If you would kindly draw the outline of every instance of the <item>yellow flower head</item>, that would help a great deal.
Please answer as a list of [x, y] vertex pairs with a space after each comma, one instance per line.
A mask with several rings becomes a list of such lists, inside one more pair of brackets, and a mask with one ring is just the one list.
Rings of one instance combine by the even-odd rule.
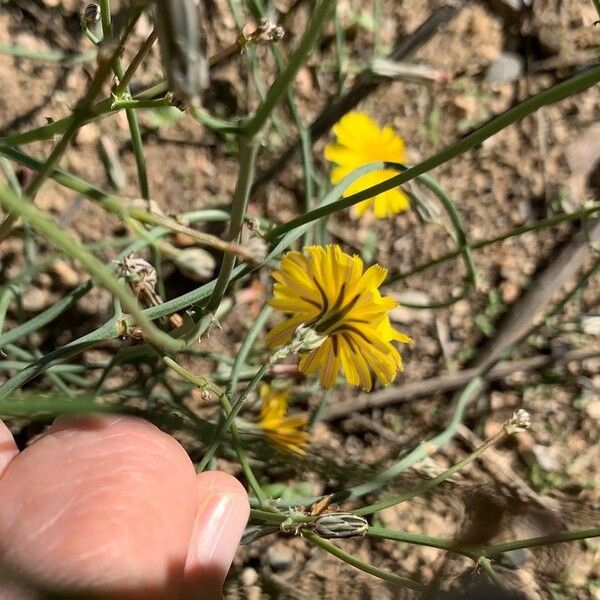
[[310, 434], [304, 430], [308, 421], [306, 417], [300, 416], [286, 416], [289, 390], [275, 390], [267, 384], [261, 384], [260, 395], [262, 405], [260, 417], [260, 426], [266, 438], [273, 444], [283, 450], [301, 456], [306, 454], [304, 449], [310, 440]]
[[393, 328], [387, 312], [398, 305], [390, 296], [382, 297], [378, 289], [386, 277], [387, 271], [379, 265], [372, 265], [363, 274], [363, 263], [360, 257], [347, 255], [336, 245], [306, 247], [303, 252], [289, 252], [283, 257], [280, 268], [272, 273], [275, 283], [271, 306], [288, 314], [288, 318], [271, 330], [265, 339], [268, 345], [276, 347], [289, 343], [298, 327], [304, 324], [326, 338], [319, 347], [302, 355], [299, 365], [300, 372], [311, 374], [320, 368], [320, 383], [325, 388], [331, 388], [341, 368], [350, 385], [359, 385], [365, 390], [370, 390], [373, 382], [372, 372], [384, 385], [393, 381], [402, 367], [401, 356], [391, 341], [407, 343], [412, 339]]
[[[332, 169], [330, 177], [334, 185], [357, 168], [374, 162], [385, 161], [402, 163], [406, 162], [405, 146], [402, 138], [389, 125], [381, 128], [365, 112], [350, 112], [331, 128], [337, 139], [335, 144], [330, 144], [325, 147], [324, 155], [326, 159], [338, 165]], [[385, 218], [406, 210], [409, 205], [408, 197], [402, 190], [394, 188], [353, 206], [353, 215], [359, 217], [371, 208], [376, 218]], [[360, 177], [345, 190], [343, 195], [348, 196], [383, 182], [398, 173], [388, 169], [370, 171]]]

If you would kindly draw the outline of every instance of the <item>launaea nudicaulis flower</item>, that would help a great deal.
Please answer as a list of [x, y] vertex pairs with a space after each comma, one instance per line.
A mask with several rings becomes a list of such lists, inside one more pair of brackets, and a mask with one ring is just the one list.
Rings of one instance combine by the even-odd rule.
[[370, 391], [375, 378], [385, 385], [394, 380], [402, 367], [402, 359], [393, 342], [409, 343], [412, 339], [392, 327], [388, 314], [398, 304], [393, 298], [381, 295], [379, 288], [386, 276], [387, 270], [376, 264], [363, 271], [363, 263], [360, 257], [347, 255], [336, 245], [306, 247], [303, 252], [291, 251], [284, 256], [278, 269], [271, 274], [276, 283], [270, 305], [286, 314], [286, 318], [268, 333], [265, 343], [274, 348], [288, 344], [299, 326], [303, 325], [311, 328], [325, 339], [318, 347], [301, 355], [299, 366], [300, 371], [308, 375], [318, 371], [321, 385], [325, 388], [332, 387], [341, 369], [349, 383]]
[[[405, 141], [389, 126], [379, 127], [367, 113], [355, 111], [344, 116], [331, 128], [336, 137], [336, 142], [325, 146], [324, 155], [326, 159], [337, 165], [331, 170], [330, 179], [334, 185], [357, 168], [374, 162], [385, 161], [399, 163], [406, 163]], [[385, 218], [406, 210], [409, 206], [408, 196], [399, 188], [393, 188], [357, 204], [352, 207], [352, 215], [359, 218], [370, 208], [376, 218]], [[342, 194], [348, 196], [383, 182], [396, 175], [397, 171], [386, 169], [379, 169], [364, 174], [355, 181]]]
[[304, 416], [287, 416], [287, 410], [289, 393], [288, 389], [276, 389], [263, 382], [260, 389], [261, 409], [259, 424], [267, 440], [281, 450], [301, 456], [306, 455], [305, 448], [310, 440], [310, 435], [305, 429], [309, 420]]

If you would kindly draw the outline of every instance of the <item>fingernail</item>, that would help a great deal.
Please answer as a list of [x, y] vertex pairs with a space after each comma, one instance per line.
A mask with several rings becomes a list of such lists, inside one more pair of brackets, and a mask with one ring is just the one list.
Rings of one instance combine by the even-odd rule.
[[249, 504], [245, 490], [234, 478], [221, 473], [204, 473], [199, 478], [199, 506], [185, 568], [185, 589], [203, 598], [218, 598], [224, 580], [231, 564], [249, 516]]
[[67, 429], [93, 430], [100, 429], [111, 426], [126, 418], [122, 415], [92, 413], [83, 415], [59, 415], [48, 429], [47, 433], [55, 433]]

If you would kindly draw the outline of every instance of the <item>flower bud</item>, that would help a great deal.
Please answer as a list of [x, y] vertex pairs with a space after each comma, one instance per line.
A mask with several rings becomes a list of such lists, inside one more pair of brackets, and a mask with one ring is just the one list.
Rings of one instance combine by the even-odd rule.
[[101, 10], [99, 5], [95, 3], [89, 3], [85, 8], [82, 15], [82, 21], [88, 26], [92, 25], [96, 23], [100, 20], [101, 16]]
[[173, 259], [175, 264], [182, 274], [194, 281], [200, 282], [208, 280], [213, 275], [216, 264], [214, 257], [206, 251], [197, 247], [182, 249]]
[[362, 536], [368, 531], [368, 521], [362, 517], [349, 513], [328, 513], [318, 517], [313, 524], [313, 530], [319, 535], [324, 538], [344, 538]]

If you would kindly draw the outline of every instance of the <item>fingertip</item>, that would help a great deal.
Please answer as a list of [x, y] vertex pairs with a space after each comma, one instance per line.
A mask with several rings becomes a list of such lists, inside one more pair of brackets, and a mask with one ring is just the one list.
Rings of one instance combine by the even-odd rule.
[[236, 494], [243, 498], [248, 504], [248, 495], [246, 490], [241, 482], [233, 476], [227, 473], [220, 471], [205, 471], [196, 475], [196, 477], [200, 499], [205, 495], [211, 492], [222, 494]]
[[198, 509], [190, 542], [184, 573], [184, 587], [182, 599], [205, 598], [209, 600], [220, 598], [224, 580], [231, 565], [249, 516], [250, 509], [247, 492], [239, 481], [230, 475], [220, 472], [205, 472], [197, 475], [199, 498]]
[[12, 434], [4, 422], [0, 420], [0, 478], [7, 467], [19, 452], [16, 443]]

